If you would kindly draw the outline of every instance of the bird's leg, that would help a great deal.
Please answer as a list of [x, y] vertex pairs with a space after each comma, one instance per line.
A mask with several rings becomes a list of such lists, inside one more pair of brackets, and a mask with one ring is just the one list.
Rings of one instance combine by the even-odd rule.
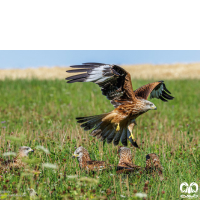
[[132, 132], [129, 132], [132, 134], [128, 137], [131, 138], [132, 138], [135, 143], [135, 139]]
[[119, 131], [120, 130], [120, 126], [118, 122], [117, 125], [116, 131]]
[[133, 129], [135, 125], [137, 125], [135, 121], [129, 125], [128, 128], [130, 132], [131, 136], [130, 134], [129, 138], [132, 138], [134, 142], [136, 141], [132, 132], [133, 132]]

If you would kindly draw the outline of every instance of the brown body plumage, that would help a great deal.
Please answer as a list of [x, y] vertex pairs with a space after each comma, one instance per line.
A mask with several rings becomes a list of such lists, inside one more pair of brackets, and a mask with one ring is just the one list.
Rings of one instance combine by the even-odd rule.
[[154, 153], [150, 153], [152, 154], [148, 154], [146, 157], [146, 165], [145, 169], [146, 171], [154, 176], [157, 174], [159, 175], [161, 182], [164, 178], [163, 177], [163, 168], [160, 162], [159, 157]]
[[99, 171], [105, 169], [107, 169], [108, 166], [106, 165], [105, 161], [97, 161], [91, 160], [90, 156], [87, 150], [81, 146], [82, 147], [78, 147], [75, 151], [73, 155], [73, 157], [77, 157], [78, 159], [80, 168], [85, 170], [88, 171]]
[[133, 163], [133, 158], [131, 152], [132, 151], [128, 148], [124, 147], [120, 147], [118, 151], [120, 158], [117, 168], [117, 172], [119, 170], [126, 169], [130, 169], [136, 171], [140, 169], [141, 169], [141, 167], [134, 164]]
[[70, 73], [74, 73], [85, 72], [80, 74], [66, 78], [68, 80], [68, 83], [81, 82], [93, 82], [97, 84], [101, 87], [102, 94], [106, 96], [111, 102], [115, 108], [114, 110], [108, 113], [100, 115], [95, 116], [83, 117], [78, 117], [77, 120], [78, 123], [82, 123], [81, 127], [85, 130], [89, 130], [94, 129], [91, 133], [91, 135], [103, 140], [107, 139], [107, 144], [113, 141], [114, 145], [118, 145], [120, 139], [124, 146], [127, 146], [127, 137], [130, 141], [135, 147], [139, 147], [138, 146], [134, 137], [132, 133], [133, 128], [136, 124], [135, 119], [142, 114], [150, 110], [155, 110], [156, 106], [151, 102], [147, 100], [149, 94], [151, 98], [157, 98], [163, 101], [171, 100], [174, 98], [168, 94], [171, 94], [167, 89], [163, 81], [154, 82], [141, 87], [134, 91], [133, 91], [130, 74], [122, 68], [116, 65], [111, 65], [99, 63], [84, 63], [83, 65], [79, 65], [71, 66], [73, 68], [78, 68], [78, 69], [66, 71]]
[[1, 171], [9, 169], [18, 169], [24, 167], [25, 167], [26, 164], [22, 161], [23, 156], [24, 157], [27, 157], [29, 152], [33, 152], [33, 151], [30, 147], [24, 146], [23, 146], [19, 148], [19, 151], [17, 155], [14, 159], [10, 160], [5, 160], [7, 159], [0, 158], [0, 167]]

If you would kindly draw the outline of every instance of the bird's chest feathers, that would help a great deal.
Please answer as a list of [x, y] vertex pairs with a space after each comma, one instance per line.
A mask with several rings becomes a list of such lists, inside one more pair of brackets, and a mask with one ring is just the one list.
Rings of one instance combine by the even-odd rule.
[[81, 156], [79, 159], [78, 157], [79, 164], [81, 167], [85, 167], [87, 165], [87, 161], [90, 161], [91, 159], [88, 155], [85, 155]]
[[118, 107], [118, 113], [124, 115], [126, 115], [128, 117], [132, 117], [134, 118], [148, 111], [144, 109], [144, 106], [142, 102], [138, 102], [133, 104], [129, 104], [123, 105]]

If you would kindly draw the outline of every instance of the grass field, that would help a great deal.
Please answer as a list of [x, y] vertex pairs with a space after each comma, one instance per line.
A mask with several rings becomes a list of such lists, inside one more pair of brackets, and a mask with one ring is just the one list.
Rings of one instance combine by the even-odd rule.
[[[117, 148], [112, 144], [103, 143], [94, 138], [89, 136], [89, 132], [84, 132], [76, 122], [75, 117], [100, 114], [111, 111], [113, 107], [105, 97], [101, 95], [101, 92], [97, 85], [90, 83], [84, 83], [66, 84], [64, 80], [33, 80], [8, 80], [0, 81], [0, 92], [1, 96], [0, 107], [0, 156], [4, 152], [12, 151], [17, 152], [18, 148], [23, 145], [29, 146], [36, 151], [29, 156], [29, 160], [26, 161], [29, 169], [38, 169], [41, 173], [37, 176], [32, 173], [21, 170], [17, 172], [9, 171], [0, 176], [0, 191], [7, 191], [8, 197], [5, 193], [0, 193], [0, 199], [6, 198], [11, 199], [10, 194], [21, 195], [27, 196], [17, 198], [29, 199], [29, 193], [28, 188], [33, 188], [38, 194], [38, 199], [136, 199], [135, 193], [144, 193], [143, 189], [146, 181], [149, 181], [146, 199], [180, 199], [180, 184], [184, 182], [190, 183], [195, 182], [200, 186], [200, 90], [200, 80], [169, 80], [165, 81], [168, 88], [176, 99], [167, 103], [154, 99], [152, 101], [157, 107], [157, 111], [150, 111], [141, 116], [137, 120], [137, 124], [134, 133], [141, 150], [131, 147], [134, 158], [135, 164], [145, 166], [145, 156], [149, 153], [156, 153], [160, 158], [161, 163], [164, 168], [164, 175], [165, 179], [161, 182], [158, 176], [154, 178], [145, 174], [134, 174], [128, 177], [125, 175], [116, 175], [115, 169], [108, 172], [104, 172], [93, 174], [87, 174], [79, 169], [78, 160], [71, 158], [76, 146], [82, 145], [88, 150], [92, 159], [103, 160], [115, 166], [118, 164]], [[153, 80], [133, 80], [133, 88], [135, 89]], [[39, 149], [34, 148], [39, 145], [49, 149], [50, 155]], [[57, 165], [49, 168], [42, 165], [44, 163], [49, 163]]]

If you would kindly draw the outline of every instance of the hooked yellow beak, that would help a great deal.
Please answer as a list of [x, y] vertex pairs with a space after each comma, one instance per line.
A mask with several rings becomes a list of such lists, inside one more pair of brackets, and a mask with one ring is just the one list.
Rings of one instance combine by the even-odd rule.
[[153, 110], [157, 110], [157, 108], [154, 104], [151, 108]]
[[80, 155], [76, 154], [73, 154], [73, 158], [78, 157]]
[[27, 150], [30, 152], [34, 152], [34, 150], [32, 149]]

